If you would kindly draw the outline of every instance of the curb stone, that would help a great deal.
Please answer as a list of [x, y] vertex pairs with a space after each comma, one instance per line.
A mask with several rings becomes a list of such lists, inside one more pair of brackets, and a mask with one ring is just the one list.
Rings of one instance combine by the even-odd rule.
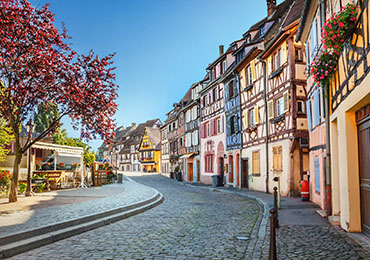
[[[2, 244], [0, 247], [0, 259], [4, 259], [39, 247], [73, 236], [92, 230], [141, 213], [154, 207], [160, 204], [164, 201], [164, 197], [160, 192], [150, 187], [157, 193], [148, 199], [144, 200], [128, 205], [107, 211], [89, 215], [81, 218], [77, 218], [54, 225], [46, 226], [23, 232], [21, 232], [7, 236], [1, 238]], [[131, 178], [125, 176], [129, 181], [134, 182]]]

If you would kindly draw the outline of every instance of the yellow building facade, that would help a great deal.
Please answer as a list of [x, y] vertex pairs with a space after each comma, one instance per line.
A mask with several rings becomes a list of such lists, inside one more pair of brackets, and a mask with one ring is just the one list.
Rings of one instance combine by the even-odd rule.
[[142, 139], [139, 150], [139, 157], [140, 163], [144, 172], [159, 172], [160, 168], [161, 149], [160, 145], [160, 129], [147, 127], [143, 134]]

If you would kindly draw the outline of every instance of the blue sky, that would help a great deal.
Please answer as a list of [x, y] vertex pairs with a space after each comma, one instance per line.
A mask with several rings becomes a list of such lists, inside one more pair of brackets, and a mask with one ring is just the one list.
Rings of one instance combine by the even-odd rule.
[[[116, 82], [119, 86], [118, 110], [115, 117], [117, 124], [127, 126], [134, 122], [139, 123], [154, 118], [159, 118], [164, 121], [165, 115], [171, 108], [173, 103], [180, 100], [185, 94], [191, 84], [204, 78], [206, 66], [218, 57], [218, 46], [224, 44], [226, 50], [230, 43], [241, 38], [243, 34], [250, 26], [267, 15], [266, 0], [235, 0], [231, 1], [219, 0], [114, 0], [31, 0], [32, 5], [41, 7], [46, 3], [50, 3], [50, 9], [55, 15], [55, 24], [61, 29], [61, 22], [65, 23], [69, 34], [72, 38], [73, 47], [77, 52], [86, 54], [92, 49], [101, 56], [116, 52], [114, 60], [116, 68]], [[69, 127], [68, 120], [64, 120], [64, 125], [70, 136], [78, 137], [79, 133], [74, 131]], [[101, 143], [99, 139], [89, 143], [95, 151]]]

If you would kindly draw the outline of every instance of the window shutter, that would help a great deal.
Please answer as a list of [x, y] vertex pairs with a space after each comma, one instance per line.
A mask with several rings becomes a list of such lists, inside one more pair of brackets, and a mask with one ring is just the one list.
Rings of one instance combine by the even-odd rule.
[[289, 91], [286, 91], [283, 95], [284, 109], [284, 113], [289, 111]]
[[224, 131], [224, 124], [225, 118], [224, 120], [224, 115], [222, 115], [222, 119], [220, 120], [222, 120], [221, 125], [221, 133], [225, 132]]
[[202, 124], [201, 125], [201, 138], [205, 138], [204, 135], [204, 129], [205, 131], [204, 127], [204, 123]]
[[212, 118], [210, 121], [210, 136], [213, 136], [214, 134], [214, 121]]
[[320, 121], [320, 106], [318, 90], [316, 89], [313, 94], [314, 103], [313, 105], [314, 109], [314, 113], [313, 118], [314, 127], [318, 125], [319, 125]]
[[245, 128], [248, 128], [248, 112], [246, 112], [248, 111], [244, 112], [244, 120]]
[[246, 87], [247, 87], [247, 68], [246, 66], [243, 70], [243, 86]]
[[256, 73], [256, 68], [254, 59], [251, 63], [252, 76], [252, 80], [253, 82], [256, 81], [257, 78]]
[[284, 42], [281, 48], [280, 56], [281, 62], [280, 66], [281, 65], [282, 65], [286, 63], [287, 62], [288, 52], [287, 48], [287, 44]]
[[255, 125], [259, 124], [259, 112], [258, 114], [259, 110], [258, 112], [259, 109], [257, 104], [254, 108], [254, 117]]
[[235, 133], [238, 133], [239, 131], [238, 122], [239, 122], [237, 114], [234, 118], [234, 127]]
[[309, 100], [311, 99], [307, 100], [306, 105], [307, 118], [308, 122], [308, 130], [311, 131], [312, 129], [312, 124], [311, 109], [311, 100]]
[[274, 100], [270, 100], [269, 102], [268, 100], [268, 119], [270, 119], [274, 118]]
[[267, 74], [270, 75], [272, 71], [272, 67], [271, 64], [272, 60], [272, 56], [271, 56], [267, 58]]
[[201, 107], [203, 107], [204, 106], [203, 97], [200, 98], [201, 103]]

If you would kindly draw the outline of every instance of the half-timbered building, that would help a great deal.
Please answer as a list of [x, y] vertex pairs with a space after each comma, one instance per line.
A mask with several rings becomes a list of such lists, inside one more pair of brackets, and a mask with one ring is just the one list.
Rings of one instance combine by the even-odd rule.
[[212, 175], [219, 175], [224, 179], [224, 160], [226, 156], [225, 151], [225, 132], [224, 95], [224, 84], [219, 81], [221, 76], [226, 70], [228, 65], [227, 62], [226, 55], [223, 50], [223, 46], [220, 46], [220, 56], [212, 63], [208, 66], [207, 71], [209, 74], [209, 82], [200, 93], [201, 105], [201, 143], [201, 169], [200, 182], [207, 184], [212, 184]]
[[206, 79], [201, 81], [193, 84], [190, 89], [191, 98], [187, 103], [183, 109], [185, 117], [185, 145], [186, 153], [182, 157], [185, 161], [184, 160], [185, 169], [185, 173], [184, 180], [191, 182], [195, 182], [199, 181], [200, 175], [200, 135], [199, 130], [200, 126], [200, 122], [199, 101], [200, 103], [199, 94], [200, 90], [202, 89], [205, 83]]
[[[238, 72], [241, 86], [242, 135], [243, 144], [241, 165], [242, 170], [241, 184], [255, 190], [272, 192], [272, 186], [279, 186], [281, 195], [298, 195], [300, 181], [305, 170], [304, 165], [304, 158], [309, 159], [300, 143], [307, 142], [308, 134], [305, 113], [297, 113], [298, 99], [305, 101], [305, 91], [304, 63], [295, 59], [295, 51], [304, 47], [298, 44], [294, 45], [294, 36], [298, 26], [301, 8], [303, 4], [301, 0], [291, 1], [287, 0], [276, 6], [276, 1], [267, 1], [268, 13], [267, 17], [254, 25], [244, 34], [245, 43], [235, 54], [237, 62], [236, 72]], [[273, 181], [273, 177], [279, 177], [279, 185]]]
[[227, 185], [235, 187], [240, 187], [240, 164], [241, 138], [241, 126], [240, 122], [241, 118], [240, 109], [240, 99], [239, 78], [235, 76], [235, 63], [236, 65], [234, 53], [243, 43], [245, 39], [241, 39], [232, 43], [226, 53], [226, 59], [230, 65], [222, 77], [221, 81], [225, 87], [225, 118], [226, 128], [225, 126], [226, 134], [226, 159]]
[[[313, 23], [309, 15], [311, 9], [320, 8], [326, 10], [320, 13], [320, 21], [325, 21], [338, 12], [350, 2], [355, 3], [358, 14], [343, 38], [345, 42], [344, 49], [340, 54], [336, 71], [332, 77], [327, 89], [329, 93], [329, 103], [328, 131], [330, 150], [326, 157], [331, 161], [331, 170], [327, 176], [327, 198], [331, 199], [331, 208], [328, 212], [330, 222], [339, 224], [346, 231], [370, 233], [370, 155], [369, 151], [370, 143], [370, 78], [369, 74], [370, 54], [370, 34], [369, 24], [370, 18], [369, 1], [365, 0], [352, 1], [344, 0], [327, 1], [326, 6], [319, 6], [317, 1], [307, 2], [303, 13], [302, 26], [302, 36], [306, 35]], [[312, 108], [316, 109], [317, 104], [314, 103]]]

